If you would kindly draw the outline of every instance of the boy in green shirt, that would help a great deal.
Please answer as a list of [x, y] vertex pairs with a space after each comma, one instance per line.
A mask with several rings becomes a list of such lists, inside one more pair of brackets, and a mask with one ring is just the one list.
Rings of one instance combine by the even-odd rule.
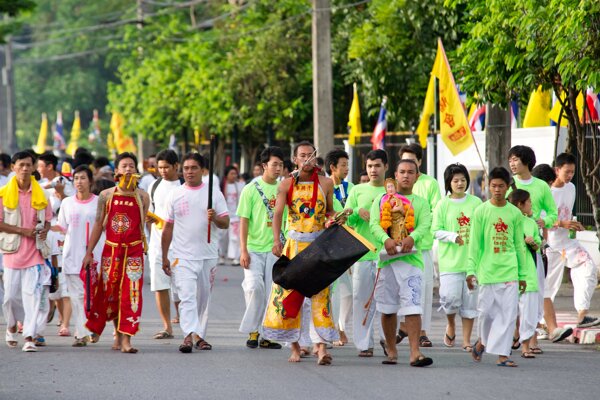
[[523, 218], [519, 209], [507, 202], [506, 195], [510, 182], [510, 174], [504, 167], [496, 167], [489, 174], [491, 199], [477, 208], [471, 222], [471, 228], [467, 274], [467, 283], [470, 290], [474, 290], [477, 280], [480, 284], [478, 301], [479, 321], [479, 339], [472, 349], [472, 355], [475, 361], [480, 361], [484, 351], [498, 355], [497, 366], [516, 367], [516, 363], [508, 358], [511, 353], [512, 336], [516, 321], [518, 308], [519, 290], [522, 294], [526, 290], [525, 273], [525, 243], [523, 239]]
[[246, 344], [248, 348], [256, 348], [281, 349], [280, 344], [264, 339], [259, 342], [259, 333], [267, 304], [272, 282], [272, 268], [277, 259], [271, 252], [273, 245], [272, 222], [278, 184], [277, 180], [282, 172], [284, 156], [282, 150], [278, 147], [267, 147], [261, 154], [260, 159], [263, 169], [262, 177], [257, 178], [243, 188], [238, 205], [237, 214], [240, 218], [240, 264], [244, 270], [244, 278], [242, 285], [245, 297], [246, 309], [239, 330], [243, 333], [250, 334]]
[[[359, 352], [360, 357], [373, 357], [374, 338], [375, 304], [369, 302], [375, 283], [377, 266], [380, 248], [376, 253], [370, 252], [363, 256], [352, 268], [352, 283], [353, 287], [352, 298], [354, 311], [353, 316], [353, 337], [354, 343]], [[347, 224], [371, 243], [378, 247], [380, 246], [370, 231], [370, 210], [375, 198], [379, 197], [385, 193], [384, 184], [385, 176], [388, 169], [388, 160], [387, 153], [383, 150], [371, 150], [366, 157], [366, 169], [370, 182], [354, 186], [346, 203], [346, 208], [352, 209], [353, 213], [349, 216]], [[366, 311], [364, 306], [369, 303], [369, 306]]]
[[[353, 184], [345, 180], [349, 171], [349, 155], [343, 150], [335, 149], [327, 153], [324, 162], [325, 170], [334, 183], [333, 204], [334, 211], [339, 212], [343, 211]], [[348, 341], [347, 335], [345, 334], [346, 326], [349, 321], [352, 310], [352, 282], [351, 269], [349, 269], [337, 279], [333, 286], [332, 297], [332, 304], [334, 319], [336, 323], [340, 338], [332, 344], [335, 346], [344, 346]]]
[[379, 263], [379, 276], [375, 291], [376, 308], [382, 315], [382, 326], [386, 342], [387, 358], [382, 364], [397, 364], [396, 336], [397, 324], [397, 315], [404, 316], [406, 329], [408, 335], [410, 350], [410, 366], [423, 367], [433, 364], [432, 359], [424, 356], [419, 350], [419, 335], [421, 328], [421, 313], [423, 312], [421, 300], [421, 285], [423, 273], [423, 259], [421, 255], [420, 246], [424, 236], [430, 234], [431, 222], [431, 215], [429, 206], [425, 200], [411, 192], [418, 175], [418, 166], [413, 160], [400, 160], [395, 172], [395, 176], [398, 186], [398, 193], [410, 201], [410, 206], [404, 215], [404, 228], [408, 230], [411, 211], [414, 220], [410, 223], [412, 231], [398, 245], [381, 226], [381, 212], [385, 210], [382, 200], [385, 195], [377, 196], [370, 209], [370, 229], [372, 234], [379, 246], [384, 247], [389, 258]]
[[[422, 302], [423, 306], [422, 325], [422, 329], [419, 340], [421, 347], [432, 347], [432, 343], [427, 336], [427, 332], [431, 326], [433, 296], [434, 276], [434, 265], [432, 248], [433, 246], [433, 232], [429, 232], [423, 239], [419, 248], [423, 256], [424, 268], [422, 291]], [[436, 179], [419, 171], [417, 180], [413, 188], [413, 193], [425, 199], [429, 203], [430, 209], [432, 213], [437, 204], [441, 199], [440, 189]], [[423, 153], [422, 147], [417, 143], [414, 143], [400, 147], [399, 154], [399, 159], [409, 159], [414, 160], [420, 169], [422, 163]], [[399, 333], [401, 338], [406, 335], [403, 331], [404, 327], [402, 323]]]

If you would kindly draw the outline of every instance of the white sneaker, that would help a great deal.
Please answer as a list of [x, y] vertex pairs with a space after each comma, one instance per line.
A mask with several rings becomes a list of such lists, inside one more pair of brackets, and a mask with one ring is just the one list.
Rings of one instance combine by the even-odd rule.
[[557, 328], [553, 331], [551, 336], [548, 338], [554, 343], [556, 343], [561, 341], [565, 339], [570, 336], [573, 332], [573, 329], [569, 327], [570, 328]]
[[30, 341], [26, 341], [22, 348], [22, 351], [25, 352], [37, 352], [37, 348], [34, 342]]
[[549, 335], [547, 331], [545, 329], [541, 328], [537, 328], [536, 331], [538, 340], [547, 340], [549, 339]]

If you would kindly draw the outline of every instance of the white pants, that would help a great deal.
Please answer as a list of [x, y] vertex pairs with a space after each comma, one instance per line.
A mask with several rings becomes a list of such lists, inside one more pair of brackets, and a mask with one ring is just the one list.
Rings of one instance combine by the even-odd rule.
[[7, 324], [7, 328], [16, 326], [18, 320], [23, 322], [23, 337], [34, 337], [40, 333], [44, 326], [40, 325], [41, 319], [40, 312], [46, 319], [48, 309], [40, 311], [40, 308], [45, 308], [43, 302], [47, 303], [47, 290], [43, 284], [46, 279], [44, 270], [47, 266], [39, 264], [25, 269], [14, 269], [6, 268], [4, 271], [4, 288], [5, 294], [3, 304], [3, 313]]
[[66, 281], [64, 272], [59, 272], [58, 275], [58, 283], [59, 281], [58, 289], [56, 292], [52, 293], [49, 294], [49, 300], [53, 301], [60, 300], [60, 299], [68, 297], [68, 295]]
[[240, 325], [239, 331], [246, 334], [253, 332], [262, 331], [262, 325], [269, 297], [272, 284], [272, 268], [277, 259], [271, 252], [250, 252], [250, 264], [248, 269], [243, 269], [244, 275], [244, 279], [241, 285], [244, 293], [246, 309]]
[[573, 241], [573, 244], [559, 251], [551, 248], [547, 248], [548, 268], [545, 284], [545, 298], [551, 298], [553, 302], [560, 287], [562, 280], [565, 266], [569, 268], [574, 291], [574, 306], [577, 311], [589, 310], [592, 298], [595, 288], [598, 283], [597, 278], [597, 269], [592, 260], [589, 254], [577, 241]]
[[537, 321], [542, 323], [544, 314], [544, 305], [545, 283], [545, 273], [544, 266], [541, 254], [537, 251], [536, 263], [536, 267], [538, 282], [538, 291], [536, 292], [538, 296], [538, 314]]
[[434, 265], [432, 253], [432, 250], [423, 250], [422, 254], [424, 265], [421, 287], [422, 323], [422, 330], [429, 331], [431, 327], [433, 300], [434, 272]]
[[239, 260], [240, 256], [239, 228], [240, 221], [230, 223], [227, 234], [228, 239], [227, 250], [227, 258], [234, 260]]
[[375, 301], [371, 301], [368, 309], [364, 308], [370, 299], [374, 289], [377, 270], [377, 261], [365, 261], [356, 263], [353, 267], [352, 281], [353, 299], [353, 340], [356, 348], [360, 351], [371, 349], [374, 347], [374, 326], [376, 310]]
[[180, 301], [179, 307], [180, 323], [184, 338], [190, 334], [195, 333], [202, 338], [205, 338], [208, 318], [208, 310], [214, 278], [216, 271], [217, 259], [199, 260], [188, 260], [178, 259], [178, 264], [172, 268], [172, 275]]
[[423, 272], [419, 268], [401, 261], [396, 261], [390, 265], [380, 268], [379, 275], [375, 291], [376, 309], [383, 314], [397, 314], [402, 316], [422, 314], [421, 297], [422, 286], [421, 285]]
[[519, 297], [518, 292], [518, 282], [514, 281], [512, 282], [481, 285], [479, 289], [478, 303], [479, 321], [479, 335], [481, 342], [486, 348], [486, 352], [502, 356], [509, 356], [511, 352], [512, 340], [516, 323]]
[[79, 275], [70, 274], [65, 276], [67, 289], [71, 303], [74, 328], [75, 328], [74, 333], [75, 338], [82, 338], [89, 335], [90, 333], [85, 327], [86, 320], [85, 311], [84, 288], [84, 284]]
[[537, 325], [539, 321], [539, 292], [525, 292], [519, 296], [519, 317], [520, 315], [519, 333], [520, 341], [522, 342], [531, 338], [535, 334]]
[[440, 283], [439, 292], [441, 305], [439, 310], [443, 310], [446, 315], [459, 313], [462, 318], [474, 319], [477, 315], [477, 306], [478, 290], [469, 291], [466, 281], [466, 273], [440, 273]]
[[333, 289], [331, 297], [334, 321], [340, 331], [346, 331], [346, 326], [349, 322], [351, 317], [353, 305], [352, 302], [352, 281], [353, 267], [352, 267], [339, 277], [333, 285], [332, 284]]

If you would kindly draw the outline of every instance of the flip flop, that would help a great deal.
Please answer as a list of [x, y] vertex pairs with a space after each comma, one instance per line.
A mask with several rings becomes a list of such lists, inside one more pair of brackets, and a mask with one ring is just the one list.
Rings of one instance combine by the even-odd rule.
[[463, 347], [463, 351], [471, 353], [470, 352], [472, 351], [473, 347], [474, 346], [468, 345]]
[[408, 337], [408, 334], [401, 329], [399, 329], [398, 333], [396, 336], [396, 344], [397, 344], [401, 343], [404, 338]]
[[536, 355], [540, 355], [544, 353], [544, 352], [541, 348], [537, 347], [533, 347], [532, 349], [531, 347], [529, 352]]
[[134, 354], [138, 353], [138, 349], [132, 347], [127, 350], [123, 350], [122, 348], [121, 352], [127, 354]]
[[318, 359], [317, 364], [322, 366], [327, 365], [331, 365], [332, 361], [332, 359], [331, 355], [327, 354], [324, 355], [324, 356]]
[[509, 359], [507, 359], [505, 360], [496, 364], [496, 365], [500, 367], [518, 367], [518, 365], [513, 361]]
[[343, 341], [339, 340], [338, 341], [334, 341], [333, 344], [334, 347], [342, 347], [346, 344]]
[[71, 334], [68, 328], [64, 327], [63, 327], [59, 329], [58, 334], [58, 335], [62, 337], [66, 337], [71, 336]]
[[454, 347], [456, 335], [450, 337], [446, 332], [445, 335], [443, 342], [444, 346], [449, 348]]
[[433, 364], [433, 360], [431, 358], [423, 356], [420, 356], [417, 360], [410, 362], [410, 366], [415, 367], [424, 367], [429, 366]]
[[473, 347], [472, 345], [472, 349], [471, 353], [472, 357], [475, 362], [480, 362], [482, 358], [482, 356], [485, 350], [485, 346], [481, 345], [481, 347], [482, 347], [480, 351], [477, 351], [477, 347], [479, 343], [480, 345], [479, 339]]
[[[382, 338], [379, 343], [383, 350], [384, 354], [386, 357], [388, 356], [386, 344], [384, 340]], [[397, 337], [398, 339], [398, 336]], [[397, 342], [398, 344], [398, 341]]]
[[388, 357], [387, 359], [382, 361], [382, 364], [385, 365], [396, 365], [397, 363], [397, 359], [396, 357], [392, 358]]
[[185, 354], [192, 353], [192, 349], [193, 347], [191, 343], [187, 343], [185, 342], [179, 346], [179, 350], [180, 352]]
[[513, 343], [511, 347], [514, 351], [515, 350], [519, 349], [521, 345], [520, 340], [520, 338], [517, 338], [513, 337]]
[[166, 339], [173, 339], [174, 337], [174, 335], [173, 335], [168, 332], [164, 330], [156, 333], [153, 337], [153, 339], [159, 340]]
[[358, 357], [364, 357], [368, 358], [369, 357], [373, 357], [373, 349], [367, 349], [369, 350], [364, 350], [359, 352]]
[[522, 358], [530, 359], [534, 359], [536, 358], [535, 355], [534, 355], [530, 352], [523, 352], [521, 355]]

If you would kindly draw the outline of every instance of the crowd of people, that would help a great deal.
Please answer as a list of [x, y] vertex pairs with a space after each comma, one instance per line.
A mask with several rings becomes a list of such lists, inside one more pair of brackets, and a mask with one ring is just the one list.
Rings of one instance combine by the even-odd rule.
[[[207, 339], [208, 313], [217, 265], [225, 263], [242, 266], [244, 274], [242, 286], [246, 308], [238, 331], [247, 335], [247, 348], [281, 349], [283, 343], [290, 348], [290, 363], [315, 355], [319, 366], [332, 364], [331, 346], [355, 345], [359, 357], [373, 357], [376, 340], [385, 354], [384, 365], [398, 363], [397, 343], [408, 339], [410, 366], [425, 367], [434, 362], [421, 351], [433, 345], [430, 335], [435, 281], [439, 281], [439, 310], [448, 318], [442, 345], [462, 348], [478, 363], [486, 352], [497, 356], [497, 366], [517, 367], [510, 354], [519, 349], [521, 357], [529, 360], [543, 353], [538, 340], [562, 341], [572, 334], [572, 329], [558, 326], [553, 303], [563, 279], [564, 266], [570, 269], [579, 328], [600, 325], [600, 320], [588, 314], [597, 279], [597, 266], [571, 233], [585, 228], [573, 218], [576, 191], [572, 182], [577, 160], [567, 152], [557, 156], [553, 166], [536, 164], [535, 152], [527, 146], [514, 146], [507, 155], [510, 171], [502, 167], [492, 168], [486, 176], [490, 199], [482, 199], [481, 180], [472, 186], [470, 172], [461, 164], [448, 165], [440, 182], [420, 171], [424, 150], [416, 143], [401, 147], [397, 164], [390, 167], [386, 150], [370, 150], [357, 185], [347, 181], [350, 157], [342, 150], [334, 150], [320, 158], [310, 141], [296, 144], [291, 162], [279, 147], [265, 147], [250, 176], [240, 173], [237, 165], [228, 166], [221, 178], [210, 174], [206, 157], [194, 152], [180, 157], [173, 150], [163, 150], [145, 160], [145, 174], [139, 175], [136, 155], [120, 153], [113, 162], [79, 148], [73, 159], [60, 159], [51, 152], [37, 155], [32, 150], [0, 155], [0, 274], [6, 345], [17, 348], [21, 332], [24, 352], [34, 352], [46, 344], [43, 333], [58, 311], [59, 336], [72, 336], [74, 348], [98, 342], [109, 320], [114, 324], [112, 349], [127, 353], [137, 353], [130, 340], [138, 331], [142, 314], [144, 270], [149, 267], [150, 286], [163, 326], [153, 339], [174, 339], [174, 324], [178, 324], [183, 336], [179, 352], [213, 349]], [[294, 288], [285, 288], [273, 281], [273, 266], [283, 256], [293, 260], [332, 225], [345, 225], [374, 248], [316, 295], [301, 300], [299, 313], [290, 312]], [[460, 318], [462, 338], [457, 340], [457, 314]], [[375, 338], [375, 326], [380, 326], [380, 338]], [[174, 302], [176, 315], [170, 313]]]

